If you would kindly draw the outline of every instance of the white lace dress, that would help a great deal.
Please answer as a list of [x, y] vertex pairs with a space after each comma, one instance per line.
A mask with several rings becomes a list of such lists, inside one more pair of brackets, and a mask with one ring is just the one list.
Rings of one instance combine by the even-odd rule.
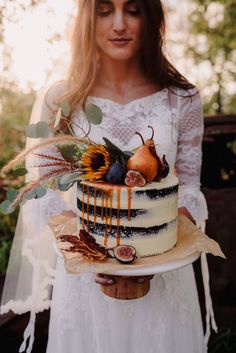
[[[151, 291], [144, 297], [136, 300], [126, 301], [113, 299], [106, 296], [100, 291], [91, 274], [86, 274], [75, 276], [66, 274], [61, 260], [57, 262], [56, 281], [54, 286], [47, 353], [92, 353], [145, 353], [202, 353], [207, 351], [204, 343], [199, 304], [192, 265], [177, 271], [155, 276], [151, 282]], [[175, 96], [166, 89], [144, 98], [138, 99], [127, 104], [119, 104], [107, 99], [93, 98], [89, 99], [103, 110], [103, 122], [97, 126], [93, 125], [89, 137], [97, 143], [103, 143], [102, 136], [107, 137], [123, 150], [129, 150], [141, 144], [139, 138], [134, 131], [140, 131], [145, 138], [150, 138], [151, 132], [147, 125], [153, 126], [155, 133], [155, 141], [159, 155], [165, 154], [172, 170], [175, 166], [180, 182], [180, 193], [179, 206], [186, 206], [196, 219], [204, 219], [206, 215], [206, 206], [202, 195], [199, 189], [200, 185], [199, 180], [201, 160], [201, 144], [203, 128], [202, 110], [199, 95], [189, 98]], [[74, 114], [74, 120], [82, 121], [83, 117], [78, 112]], [[175, 90], [177, 94], [186, 95], [185, 91]]]
[[[30, 322], [25, 332], [21, 352], [26, 348], [26, 340], [30, 338], [27, 353], [31, 351], [33, 342], [35, 313], [51, 306], [51, 312], [47, 353], [174, 353], [205, 353], [207, 349], [204, 340], [197, 290], [192, 266], [164, 274], [155, 275], [151, 282], [150, 292], [143, 298], [127, 301], [111, 299], [103, 294], [95, 282], [92, 274], [70, 275], [66, 274], [61, 259], [57, 259], [56, 270], [54, 271], [55, 255], [50, 237], [44, 227], [50, 215], [58, 214], [64, 209], [76, 209], [76, 191], [66, 205], [58, 194], [52, 191], [44, 199], [31, 201], [25, 205], [18, 233], [23, 234], [22, 247], [23, 260], [21, 266], [16, 266], [19, 271], [18, 282], [12, 281], [16, 293], [14, 301], [8, 299], [10, 294], [3, 295], [3, 313], [10, 309], [20, 313], [31, 309]], [[199, 224], [207, 219], [207, 209], [204, 197], [200, 190], [201, 146], [203, 130], [203, 116], [199, 94], [193, 89], [188, 93], [196, 95], [189, 97], [186, 91], [178, 89], [164, 90], [126, 104], [119, 104], [107, 99], [92, 97], [88, 99], [103, 110], [103, 122], [99, 125], [92, 125], [89, 136], [94, 142], [102, 143], [104, 135], [123, 150], [129, 150], [140, 145], [140, 138], [134, 132], [139, 131], [145, 139], [151, 137], [150, 124], [156, 132], [154, 138], [159, 156], [165, 154], [172, 171], [175, 169], [180, 181], [179, 200], [179, 207], [186, 207]], [[73, 115], [74, 122], [87, 129], [87, 121], [79, 109]], [[36, 121], [40, 119], [46, 120], [49, 115], [48, 105], [43, 104], [40, 109], [40, 117], [36, 117]], [[25, 263], [32, 266], [23, 279]], [[52, 93], [52, 101], [61, 91], [55, 89]], [[52, 301], [50, 299], [50, 287], [53, 283]], [[76, 133], [81, 136], [81, 130], [77, 128]], [[22, 224], [25, 224], [25, 231], [21, 230]], [[13, 245], [12, 255], [14, 259], [14, 247]], [[12, 272], [11, 265], [8, 272]], [[32, 222], [29, 227], [29, 218]]]

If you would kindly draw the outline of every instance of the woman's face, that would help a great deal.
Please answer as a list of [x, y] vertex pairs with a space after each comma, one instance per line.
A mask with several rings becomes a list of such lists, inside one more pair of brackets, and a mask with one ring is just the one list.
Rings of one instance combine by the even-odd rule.
[[133, 58], [139, 53], [142, 43], [141, 37], [142, 27], [142, 22], [140, 6], [139, 7], [138, 1], [132, 0], [100, 0], [98, 6], [97, 10], [96, 33], [96, 41], [101, 53], [115, 60], [127, 60]]

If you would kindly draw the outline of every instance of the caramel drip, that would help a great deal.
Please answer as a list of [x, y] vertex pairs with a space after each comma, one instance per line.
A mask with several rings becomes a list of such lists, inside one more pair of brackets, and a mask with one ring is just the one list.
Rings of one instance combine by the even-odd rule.
[[119, 185], [117, 188], [117, 246], [120, 245], [120, 198], [121, 188]]
[[110, 232], [112, 229], [112, 202], [113, 194], [113, 190], [111, 190], [110, 195]]
[[89, 233], [89, 212], [90, 198], [90, 193], [89, 186], [87, 186], [87, 230]]
[[104, 242], [104, 246], [107, 246], [108, 242], [108, 207], [109, 193], [106, 193], [105, 196], [105, 231]]
[[128, 187], [128, 221], [132, 220], [131, 219], [131, 194], [132, 190], [131, 187]]
[[102, 193], [101, 208], [101, 219], [104, 220], [104, 192], [102, 189]]
[[82, 228], [84, 231], [84, 200], [85, 186], [86, 185], [82, 184]]
[[98, 189], [94, 188], [94, 227], [96, 224], [96, 207], [97, 195], [96, 194], [97, 190]]

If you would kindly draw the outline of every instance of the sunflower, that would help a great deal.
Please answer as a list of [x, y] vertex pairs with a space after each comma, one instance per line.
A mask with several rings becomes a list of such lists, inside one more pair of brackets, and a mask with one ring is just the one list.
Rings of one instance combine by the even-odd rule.
[[101, 181], [105, 178], [104, 177], [108, 172], [110, 165], [110, 155], [107, 149], [102, 145], [90, 145], [87, 149], [85, 153], [83, 155], [81, 159], [81, 165], [83, 170], [85, 174], [85, 178], [86, 180], [97, 181]]

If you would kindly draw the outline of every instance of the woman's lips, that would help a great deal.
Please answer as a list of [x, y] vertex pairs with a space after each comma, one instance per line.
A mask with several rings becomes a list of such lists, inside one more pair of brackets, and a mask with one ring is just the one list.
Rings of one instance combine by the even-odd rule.
[[115, 39], [110, 39], [110, 40], [114, 45], [118, 46], [122, 46], [127, 44], [132, 40], [128, 38], [127, 39], [125, 38], [117, 38]]

